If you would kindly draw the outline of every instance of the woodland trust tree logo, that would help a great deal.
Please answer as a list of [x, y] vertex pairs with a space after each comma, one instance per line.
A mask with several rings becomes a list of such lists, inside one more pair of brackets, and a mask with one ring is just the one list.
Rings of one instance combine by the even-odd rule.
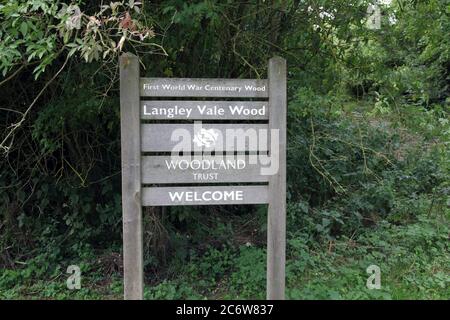
[[217, 132], [213, 129], [206, 129], [202, 128], [194, 137], [193, 142], [197, 144], [198, 147], [205, 147], [209, 148], [215, 146], [219, 133]]

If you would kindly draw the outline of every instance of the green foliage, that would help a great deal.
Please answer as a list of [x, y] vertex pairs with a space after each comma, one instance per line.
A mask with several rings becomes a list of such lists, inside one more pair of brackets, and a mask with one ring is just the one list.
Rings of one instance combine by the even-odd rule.
[[[129, 10], [133, 10], [135, 15], [139, 15], [139, 8], [134, 1], [124, 2], [112, 2], [107, 5], [102, 5], [98, 11], [94, 13], [81, 11], [80, 5], [75, 2], [69, 5], [63, 2], [50, 0], [39, 0], [27, 1], [9, 0], [0, 5], [0, 16], [2, 20], [0, 27], [0, 70], [4, 76], [16, 67], [37, 64], [33, 71], [36, 79], [53, 63], [64, 50], [69, 58], [77, 51], [87, 63], [96, 60], [117, 57], [117, 53], [122, 50], [125, 40], [131, 40], [135, 37], [141, 41], [154, 35], [150, 28], [142, 28], [140, 21], [131, 19]], [[124, 12], [128, 13], [123, 18]]]
[[[418, 1], [394, 2], [392, 6], [384, 8], [384, 17], [389, 18], [382, 22], [384, 26], [380, 30], [366, 36], [360, 41], [354, 50], [359, 53], [348, 57], [352, 64], [345, 66], [345, 82], [350, 89], [359, 96], [368, 95], [372, 96], [375, 101], [373, 111], [379, 113], [396, 112], [400, 118], [405, 109], [427, 110], [444, 109], [448, 115], [449, 100], [448, 74], [450, 58], [449, 52], [450, 44], [450, 24], [448, 3], [444, 0], [434, 0], [425, 2]], [[358, 65], [358, 72], [353, 72], [354, 64]], [[420, 119], [420, 115], [413, 118]]]
[[[416, 222], [404, 226], [382, 221], [374, 228], [364, 230], [351, 237], [343, 237], [332, 242], [320, 243], [311, 240], [309, 233], [298, 232], [288, 236], [287, 267], [287, 297], [291, 299], [446, 299], [448, 295], [448, 262], [450, 250], [447, 237], [450, 230], [443, 217], [421, 215]], [[243, 246], [238, 251], [227, 247], [219, 249], [211, 248], [203, 255], [193, 258], [188, 265], [179, 265], [175, 274], [169, 278], [145, 287], [145, 299], [240, 299], [244, 298], [263, 299], [265, 295], [265, 251], [260, 248]], [[98, 299], [104, 298], [121, 299], [122, 294], [121, 278], [112, 278], [108, 285], [97, 286], [98, 281], [104, 281], [105, 274], [96, 275], [93, 265], [83, 267], [82, 290], [69, 291], [65, 287], [65, 275], [56, 270], [52, 282], [30, 279], [28, 284], [23, 278], [28, 276], [31, 266], [21, 270], [5, 270], [0, 273], [0, 285], [3, 289], [0, 297], [5, 298], [30, 297], [61, 299]], [[366, 287], [367, 267], [374, 264], [381, 268], [381, 289], [370, 289]], [[84, 261], [98, 260], [92, 255]]]
[[[102, 299], [122, 297], [121, 240], [120, 153], [117, 55], [122, 51], [134, 51], [141, 58], [143, 75], [169, 77], [265, 78], [267, 58], [279, 54], [288, 60], [288, 111], [287, 296], [292, 299], [448, 299], [449, 139], [449, 9], [444, 0], [394, 2], [392, 6], [383, 6], [381, 30], [369, 30], [364, 26], [368, 1], [329, 1], [245, 2], [206, 0], [190, 1], [168, 0], [157, 3], [84, 1], [6, 0], [0, 6], [0, 69], [5, 79], [0, 81], [0, 115], [2, 159], [0, 163], [0, 298]], [[145, 297], [149, 299], [178, 299], [265, 298], [265, 276], [266, 206], [207, 206], [144, 210], [145, 232]], [[65, 286], [66, 268], [73, 263], [82, 268], [82, 290], [69, 291]], [[377, 264], [383, 273], [381, 290], [366, 289], [367, 266]]]
[[168, 281], [164, 281], [156, 286], [146, 289], [144, 293], [144, 298], [154, 300], [169, 300], [192, 299], [201, 299], [202, 297], [195, 292], [190, 285], [186, 284], [181, 284], [173, 283]]
[[230, 275], [230, 290], [234, 297], [248, 299], [252, 298], [261, 299], [265, 299], [266, 271], [266, 255], [263, 249], [252, 247], [241, 247], [239, 255], [233, 264], [236, 266], [236, 270]]

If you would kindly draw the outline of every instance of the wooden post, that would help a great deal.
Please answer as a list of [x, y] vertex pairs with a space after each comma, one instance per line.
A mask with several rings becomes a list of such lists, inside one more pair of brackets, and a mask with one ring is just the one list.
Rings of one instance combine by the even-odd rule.
[[285, 298], [285, 258], [286, 236], [286, 132], [286, 118], [287, 114], [286, 99], [286, 61], [279, 57], [275, 57], [269, 60], [268, 73], [269, 97], [269, 129], [279, 129], [279, 148], [270, 151], [272, 159], [279, 158], [279, 170], [277, 174], [270, 176], [269, 183], [268, 227], [267, 228], [267, 299], [271, 299], [281, 300]]
[[124, 298], [128, 300], [136, 300], [143, 299], [143, 242], [142, 219], [141, 192], [141, 159], [140, 150], [141, 146], [140, 131], [140, 120], [139, 65], [138, 58], [134, 55], [126, 53], [120, 57], [120, 105], [121, 127], [121, 148], [122, 170], [122, 199], [123, 221], [123, 255], [124, 277]]

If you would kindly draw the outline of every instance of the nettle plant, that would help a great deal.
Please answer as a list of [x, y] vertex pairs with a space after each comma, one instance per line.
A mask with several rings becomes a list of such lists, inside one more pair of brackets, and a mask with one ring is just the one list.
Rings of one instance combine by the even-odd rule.
[[62, 56], [67, 60], [73, 55], [78, 54], [87, 62], [102, 59], [106, 61], [116, 59], [125, 43], [157, 45], [146, 41], [154, 36], [153, 30], [139, 22], [141, 3], [133, 0], [114, 2], [94, 8], [90, 7], [83, 11], [78, 3], [66, 4], [61, 1], [47, 0], [8, 0], [0, 4], [0, 71], [4, 77], [12, 73], [6, 80], [13, 77], [23, 69], [31, 65], [34, 66], [33, 73], [36, 80], [45, 71], [46, 67]]

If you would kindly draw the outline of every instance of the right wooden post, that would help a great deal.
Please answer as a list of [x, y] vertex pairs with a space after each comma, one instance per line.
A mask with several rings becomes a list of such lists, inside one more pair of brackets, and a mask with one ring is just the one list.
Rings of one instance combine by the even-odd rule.
[[283, 300], [285, 296], [286, 225], [286, 135], [287, 109], [286, 60], [280, 57], [274, 57], [269, 60], [268, 73], [269, 99], [269, 126], [271, 139], [273, 136], [273, 129], [278, 129], [279, 137], [278, 148], [271, 147], [271, 159], [278, 159], [278, 173], [270, 176], [269, 183], [268, 228], [267, 226], [267, 299], [274, 300]]

